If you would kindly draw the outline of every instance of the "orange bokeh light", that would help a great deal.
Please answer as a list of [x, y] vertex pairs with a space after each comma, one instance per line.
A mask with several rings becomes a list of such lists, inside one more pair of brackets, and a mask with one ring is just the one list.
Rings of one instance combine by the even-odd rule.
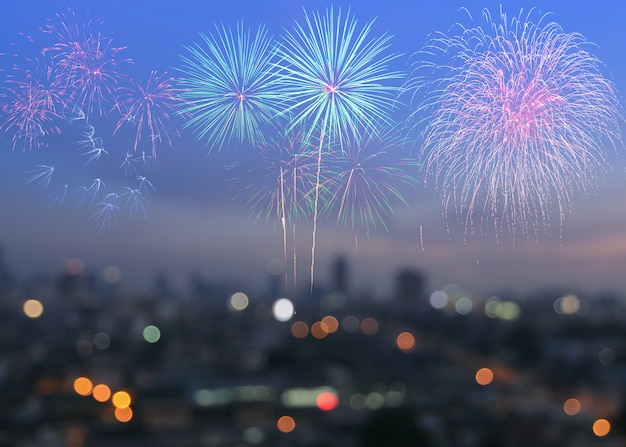
[[478, 384], [484, 386], [488, 385], [493, 381], [494, 375], [491, 369], [487, 368], [481, 368], [476, 372], [475, 379]]
[[92, 381], [85, 377], [79, 377], [74, 380], [73, 387], [76, 393], [82, 396], [88, 396], [92, 393], [93, 387]]
[[128, 422], [132, 419], [133, 415], [133, 410], [129, 407], [125, 407], [123, 408], [117, 407], [114, 412], [115, 418], [120, 422]]
[[327, 330], [327, 326], [323, 323], [319, 321], [312, 324], [311, 329], [311, 334], [314, 338], [321, 339], [325, 338], [328, 334]]
[[328, 334], [334, 333], [338, 330], [339, 324], [338, 320], [333, 316], [326, 316], [321, 320], [322, 324], [326, 325], [326, 330]]
[[111, 391], [109, 387], [107, 385], [103, 384], [99, 384], [94, 387], [93, 390], [92, 394], [95, 400], [99, 402], [106, 402], [111, 396]]
[[581, 409], [581, 404], [579, 400], [574, 398], [571, 398], [566, 400], [563, 406], [563, 410], [567, 415], [571, 416], [575, 415], [579, 413]]
[[288, 433], [292, 432], [295, 428], [296, 424], [295, 425], [295, 420], [290, 416], [283, 416], [278, 419], [277, 424], [278, 430], [284, 433]]
[[399, 349], [404, 352], [408, 352], [412, 351], [415, 347], [416, 343], [415, 342], [415, 337], [411, 333], [407, 332], [403, 332], [397, 336], [396, 340], [396, 344]]
[[610, 431], [611, 427], [609, 421], [605, 419], [599, 419], [594, 422], [593, 427], [593, 431], [596, 436], [601, 437], [606, 436]]
[[297, 321], [292, 324], [291, 331], [292, 335], [296, 338], [297, 338], [301, 339], [306, 337], [309, 333], [309, 328], [307, 324], [305, 322], [301, 321]]

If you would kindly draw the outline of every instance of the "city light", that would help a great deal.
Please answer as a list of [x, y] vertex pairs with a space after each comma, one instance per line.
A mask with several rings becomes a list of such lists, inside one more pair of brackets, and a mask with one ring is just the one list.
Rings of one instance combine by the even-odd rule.
[[231, 311], [243, 311], [248, 307], [249, 303], [249, 298], [245, 293], [241, 292], [236, 292], [229, 297], [228, 302], [228, 306]]
[[125, 391], [119, 391], [113, 394], [111, 399], [113, 404], [116, 408], [126, 408], [130, 406], [131, 402], [131, 397], [129, 393]]
[[128, 422], [132, 419], [133, 415], [133, 410], [129, 407], [116, 407], [114, 411], [114, 415], [115, 417], [118, 421], [123, 423]]
[[581, 404], [579, 400], [575, 398], [570, 398], [565, 401], [563, 405], [563, 410], [567, 415], [571, 416], [575, 415], [579, 413], [581, 409]]
[[92, 394], [94, 399], [99, 402], [106, 402], [111, 396], [111, 391], [109, 387], [107, 385], [103, 384], [97, 384], [93, 389]]
[[593, 424], [592, 428], [593, 432], [596, 436], [601, 437], [608, 435], [611, 429], [611, 426], [608, 420], [604, 419], [597, 419]]
[[318, 339], [322, 339], [328, 336], [328, 332], [326, 329], [326, 325], [325, 325], [320, 321], [316, 321], [311, 327], [311, 334], [314, 338]]
[[42, 314], [44, 309], [43, 304], [38, 300], [34, 299], [30, 299], [25, 301], [23, 305], [23, 311], [26, 316], [33, 319], [40, 317]]
[[416, 345], [415, 341], [415, 337], [411, 333], [407, 332], [401, 332], [396, 338], [396, 344], [399, 349], [403, 352], [407, 353], [413, 351]]
[[91, 395], [93, 388], [93, 383], [88, 378], [84, 377], [79, 377], [73, 381], [73, 387], [76, 393], [82, 396], [87, 396]]
[[373, 318], [365, 318], [361, 323], [361, 324], [360, 328], [363, 334], [368, 335], [373, 335], [377, 333], [378, 331], [379, 326], [377, 321]]
[[293, 317], [294, 313], [294, 305], [289, 299], [285, 298], [280, 298], [273, 303], [272, 312], [275, 319], [281, 322], [285, 322], [289, 320]]
[[480, 385], [484, 386], [488, 385], [493, 382], [494, 375], [491, 369], [484, 367], [486, 368], [481, 368], [476, 372], [475, 377], [476, 382]]
[[309, 333], [309, 328], [307, 324], [305, 322], [301, 321], [297, 321], [292, 324], [291, 328], [291, 332], [294, 337], [300, 339], [305, 338]]
[[284, 433], [289, 433], [295, 430], [296, 424], [294, 419], [290, 416], [283, 416], [279, 418], [277, 422], [277, 426], [278, 430]]
[[159, 341], [161, 336], [161, 332], [160, 332], [159, 328], [153, 325], [149, 325], [144, 328], [143, 333], [143, 337], [146, 342], [151, 343], [155, 343]]
[[322, 392], [317, 396], [316, 401], [317, 408], [323, 411], [330, 411], [336, 408], [339, 404], [339, 398], [334, 392], [326, 391]]
[[338, 320], [333, 316], [325, 316], [321, 321], [322, 324], [325, 325], [325, 329], [328, 334], [332, 334], [332, 333], [336, 332], [339, 326]]

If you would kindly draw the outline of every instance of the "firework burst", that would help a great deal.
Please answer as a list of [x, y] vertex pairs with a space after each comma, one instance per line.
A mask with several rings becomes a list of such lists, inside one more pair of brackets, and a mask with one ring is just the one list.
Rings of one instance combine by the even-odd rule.
[[365, 140], [355, 138], [345, 146], [345, 151], [333, 151], [325, 161], [325, 179], [322, 183], [324, 189], [328, 194], [328, 198], [324, 200], [323, 212], [336, 216], [336, 222], [355, 230], [359, 227], [363, 228], [367, 236], [377, 228], [387, 229], [386, 219], [394, 213], [394, 202], [406, 203], [401, 190], [403, 185], [415, 187], [416, 178], [408, 174], [407, 170], [416, 166], [416, 162], [412, 159], [399, 154], [405, 144], [397, 131], [389, 130], [375, 136], [371, 136]]
[[263, 26], [259, 26], [255, 33], [245, 28], [240, 22], [235, 33], [223, 26], [216, 26], [213, 34], [201, 34], [202, 43], [187, 47], [188, 55], [182, 56], [181, 85], [184, 89], [182, 96], [185, 101], [180, 111], [191, 116], [186, 125], [194, 130], [198, 138], [206, 141], [211, 148], [221, 148], [230, 142], [255, 144], [263, 140], [263, 129], [268, 126], [273, 126], [272, 121], [279, 113], [279, 99], [280, 75], [273, 62], [272, 40]]
[[288, 129], [303, 128], [304, 141], [309, 143], [315, 133], [318, 145], [316, 181], [314, 199], [311, 259], [311, 288], [313, 287], [316, 239], [322, 161], [324, 149], [337, 140], [343, 151], [343, 140], [357, 136], [360, 129], [368, 133], [375, 132], [377, 122], [387, 119], [393, 107], [396, 88], [386, 83], [399, 78], [399, 74], [389, 69], [389, 65], [398, 55], [385, 54], [389, 46], [390, 35], [385, 34], [377, 38], [370, 37], [373, 21], [359, 29], [355, 18], [348, 13], [344, 17], [339, 9], [336, 14], [331, 6], [324, 15], [319, 13], [305, 14], [304, 25], [297, 23], [292, 32], [288, 32], [278, 48], [279, 62], [284, 74], [286, 106], [283, 113], [291, 117]]
[[[142, 84], [131, 80], [131, 87], [124, 88], [116, 107], [124, 111], [116, 126], [114, 133], [118, 131], [123, 125], [136, 125], [136, 130], [133, 149], [135, 153], [142, 138], [147, 137], [150, 143], [153, 157], [156, 157], [157, 143], [165, 142], [171, 146], [172, 142], [169, 129], [171, 120], [176, 108], [180, 103], [180, 91], [175, 85], [176, 80], [165, 73], [159, 75], [156, 71], [152, 71], [146, 83]], [[174, 135], [179, 135], [179, 131], [174, 131]]]
[[605, 146], [617, 146], [620, 142], [620, 109], [614, 85], [602, 74], [600, 61], [586, 49], [591, 45], [579, 34], [566, 32], [556, 23], [543, 16], [536, 24], [530, 20], [535, 11], [509, 19], [502, 11], [494, 20], [487, 9], [482, 15], [486, 26], [461, 27], [458, 33], [434, 35], [421, 52], [417, 53], [413, 72], [405, 86], [418, 104], [412, 115], [417, 126], [422, 128], [422, 164], [427, 176], [433, 176], [442, 197], [445, 213], [453, 212], [465, 227], [466, 234], [481, 232], [488, 226], [495, 228], [497, 237], [507, 233], [514, 239], [516, 233], [535, 234], [550, 227], [555, 218], [561, 226], [566, 214], [570, 212], [573, 197], [586, 194], [606, 165]]

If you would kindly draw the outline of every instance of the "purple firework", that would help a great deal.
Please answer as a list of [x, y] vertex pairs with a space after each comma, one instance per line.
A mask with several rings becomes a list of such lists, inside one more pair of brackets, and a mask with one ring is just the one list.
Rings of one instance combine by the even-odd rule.
[[536, 235], [557, 220], [561, 228], [564, 216], [570, 212], [573, 196], [586, 195], [607, 164], [605, 147], [618, 146], [621, 142], [619, 127], [621, 112], [614, 86], [602, 72], [600, 61], [586, 48], [591, 47], [581, 34], [564, 32], [561, 26], [542, 17], [536, 24], [531, 21], [534, 11], [509, 19], [503, 11], [494, 19], [485, 9], [482, 16], [485, 26], [462, 27], [457, 33], [433, 35], [423, 49], [415, 55], [414, 69], [405, 87], [417, 104], [412, 114], [415, 127], [420, 127], [422, 140], [421, 163], [428, 178], [432, 176], [442, 197], [445, 214], [452, 212], [465, 227], [466, 233], [495, 227], [497, 237], [507, 233], [514, 239], [516, 234]]

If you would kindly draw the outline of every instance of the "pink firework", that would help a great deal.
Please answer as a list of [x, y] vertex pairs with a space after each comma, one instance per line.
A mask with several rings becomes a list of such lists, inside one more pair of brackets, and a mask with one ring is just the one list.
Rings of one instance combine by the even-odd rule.
[[172, 135], [180, 135], [177, 129], [171, 130], [170, 123], [172, 116], [176, 111], [176, 107], [181, 103], [180, 90], [175, 85], [176, 80], [165, 73], [159, 75], [156, 71], [152, 71], [147, 82], [143, 84], [131, 80], [131, 86], [120, 89], [122, 93], [116, 107], [122, 111], [122, 116], [116, 125], [115, 132], [125, 125], [131, 125], [136, 127], [135, 139], [133, 148], [135, 153], [141, 140], [147, 137], [150, 143], [153, 158], [155, 157], [157, 145], [162, 143], [172, 145]]
[[405, 86], [418, 104], [412, 115], [421, 131], [422, 141], [421, 163], [427, 176], [432, 176], [442, 197], [445, 213], [453, 212], [469, 232], [482, 231], [488, 227], [495, 228], [497, 237], [507, 232], [513, 239], [517, 233], [536, 235], [557, 220], [560, 228], [575, 196], [586, 196], [608, 164], [605, 148], [622, 144], [619, 128], [621, 112], [614, 86], [602, 72], [599, 60], [586, 49], [592, 46], [579, 34], [564, 32], [561, 26], [542, 17], [536, 24], [529, 20], [535, 11], [509, 19], [502, 11], [495, 21], [486, 9], [483, 14], [485, 26], [461, 27], [458, 34], [435, 34], [416, 56], [414, 71]]
[[12, 74], [8, 77], [0, 94], [3, 99], [1, 108], [2, 114], [2, 121], [0, 121], [0, 132], [11, 134], [13, 150], [21, 146], [24, 150], [37, 148], [45, 145], [45, 138], [50, 135], [59, 133], [58, 120], [60, 116], [59, 111], [65, 107], [64, 89], [58, 72], [46, 57], [26, 61], [29, 67], [25, 68], [15, 66]]
[[120, 66], [131, 62], [130, 59], [119, 57], [119, 53], [126, 48], [114, 46], [111, 38], [105, 36], [95, 28], [102, 24], [101, 20], [81, 19], [72, 11], [68, 10], [67, 14], [57, 14], [55, 20], [51, 20], [43, 30], [55, 39], [55, 43], [43, 51], [51, 54], [55, 63], [59, 66], [63, 74], [71, 101], [75, 107], [81, 109], [87, 118], [96, 111], [101, 117], [110, 107], [106, 104], [115, 104], [117, 84], [124, 77], [119, 70]]

